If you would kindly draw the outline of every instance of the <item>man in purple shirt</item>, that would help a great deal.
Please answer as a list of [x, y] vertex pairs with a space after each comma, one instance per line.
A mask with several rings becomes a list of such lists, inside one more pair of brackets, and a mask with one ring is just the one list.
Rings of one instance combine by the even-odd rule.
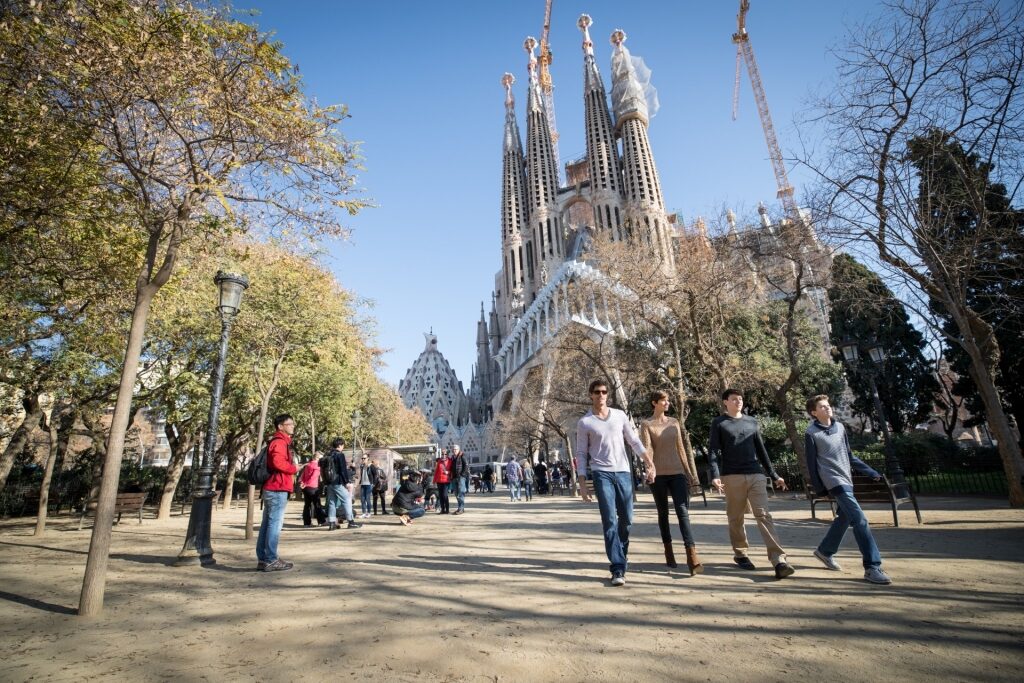
[[653, 481], [655, 474], [654, 464], [625, 413], [607, 405], [608, 384], [601, 380], [594, 380], [588, 388], [593, 407], [577, 424], [577, 470], [582, 501], [591, 502], [591, 484], [600, 509], [606, 553], [610, 562], [611, 586], [621, 586], [625, 584], [630, 529], [633, 515], [633, 486], [630, 462], [623, 443], [628, 442], [633, 451], [642, 455], [647, 466], [647, 481]]

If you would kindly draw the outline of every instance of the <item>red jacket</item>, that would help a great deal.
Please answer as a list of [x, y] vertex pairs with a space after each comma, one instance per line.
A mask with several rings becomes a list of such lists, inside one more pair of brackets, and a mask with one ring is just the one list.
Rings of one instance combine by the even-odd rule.
[[274, 434], [269, 443], [267, 463], [270, 476], [263, 489], [269, 491], [281, 491], [292, 492], [294, 487], [294, 475], [298, 469], [291, 458], [291, 436], [279, 431]]
[[438, 461], [435, 467], [433, 478], [434, 483], [450, 483], [450, 476], [451, 462], [449, 458], [445, 457]]

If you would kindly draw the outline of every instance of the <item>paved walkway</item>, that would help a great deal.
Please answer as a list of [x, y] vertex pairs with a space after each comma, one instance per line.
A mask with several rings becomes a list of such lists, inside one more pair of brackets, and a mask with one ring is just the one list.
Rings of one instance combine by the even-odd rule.
[[[811, 520], [806, 502], [782, 497], [773, 501], [777, 525], [798, 574], [776, 582], [762, 551], [750, 554], [762, 570], [747, 573], [732, 567], [722, 499], [692, 508], [695, 532], [708, 573], [697, 577], [664, 568], [653, 505], [648, 495], [639, 500], [627, 587], [609, 588], [596, 506], [557, 496], [512, 505], [501, 492], [488, 496], [470, 494], [463, 517], [429, 515], [404, 529], [390, 516], [375, 517], [359, 530], [303, 529], [300, 502], [290, 504], [280, 555], [297, 563], [294, 571], [274, 574], [255, 573], [254, 544], [242, 539], [243, 508], [215, 513], [216, 569], [171, 567], [182, 542], [187, 519], [124, 521], [115, 528], [104, 616], [90, 621], [74, 616], [90, 530], [76, 531], [77, 519], [57, 518], [44, 538], [33, 538], [31, 519], [0, 522], [0, 625], [0, 680], [281, 681], [323, 679], [369, 681], [842, 681], [921, 680], [1019, 681], [1024, 629], [1024, 513], [996, 500], [923, 498], [923, 526], [905, 509], [896, 530], [886, 509], [871, 505], [869, 517], [895, 585], [883, 588], [863, 583], [852, 533], [840, 554], [846, 573], [827, 573], [810, 554], [826, 527]], [[752, 522], [748, 527], [754, 547], [759, 538]]]

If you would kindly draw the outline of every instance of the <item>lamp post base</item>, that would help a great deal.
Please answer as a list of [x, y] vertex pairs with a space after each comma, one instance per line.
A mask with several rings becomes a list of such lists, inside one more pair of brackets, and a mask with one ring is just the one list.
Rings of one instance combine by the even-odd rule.
[[193, 499], [189, 523], [185, 542], [173, 566], [191, 566], [200, 565], [204, 567], [216, 564], [210, 538], [214, 492], [197, 494]]

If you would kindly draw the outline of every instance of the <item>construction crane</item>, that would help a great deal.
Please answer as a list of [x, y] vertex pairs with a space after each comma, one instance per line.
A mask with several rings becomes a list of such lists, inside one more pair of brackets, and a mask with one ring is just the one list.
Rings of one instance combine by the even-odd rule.
[[539, 80], [548, 123], [550, 131], [556, 174], [560, 173], [559, 166], [558, 141], [559, 137], [556, 125], [553, 98], [553, 86], [549, 67], [552, 61], [552, 55], [549, 44], [549, 37], [553, 0], [546, 0], [545, 16], [540, 40], [539, 71]]
[[737, 44], [736, 69], [733, 99], [733, 121], [737, 116], [740, 84], [741, 60], [745, 63], [750, 80], [769, 151], [769, 156], [774, 172], [778, 190], [777, 195], [783, 206], [785, 215], [793, 221], [800, 221], [799, 211], [794, 199], [794, 191], [789, 182], [780, 147], [774, 129], [765, 93], [745, 23], [746, 14], [749, 9], [749, 0], [740, 0], [739, 12], [737, 16], [737, 32], [732, 35], [733, 42]]

